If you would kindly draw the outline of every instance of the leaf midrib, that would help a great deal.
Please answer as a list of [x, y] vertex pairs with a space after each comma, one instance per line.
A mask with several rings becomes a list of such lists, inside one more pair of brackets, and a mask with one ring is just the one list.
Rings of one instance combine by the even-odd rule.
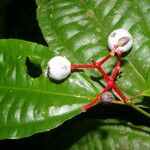
[[75, 97], [80, 98], [83, 99], [81, 98], [87, 99], [91, 99], [95, 97], [92, 96], [90, 97], [88, 96], [75, 95], [71, 94], [56, 92], [46, 91], [35, 89], [26, 88], [18, 87], [10, 87], [2, 86], [4, 87], [0, 86], [0, 89], [15, 90], [22, 91], [26, 91], [30, 92], [39, 93], [50, 95], [54, 95], [68, 97]]

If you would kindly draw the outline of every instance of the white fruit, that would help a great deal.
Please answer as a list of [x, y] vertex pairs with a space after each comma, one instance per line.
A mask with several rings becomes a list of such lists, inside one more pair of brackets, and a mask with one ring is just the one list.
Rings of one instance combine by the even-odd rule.
[[49, 77], [55, 80], [62, 80], [66, 78], [71, 72], [71, 64], [69, 60], [65, 57], [60, 56], [56, 56], [54, 57], [48, 61], [48, 73]]
[[116, 53], [118, 51], [122, 52], [126, 52], [126, 51], [130, 50], [133, 44], [133, 38], [131, 34], [126, 30], [124, 29], [120, 28], [118, 29], [117, 29], [110, 33], [110, 34], [108, 38], [108, 45], [111, 50], [115, 47], [114, 46], [118, 45], [120, 46], [116, 49]]

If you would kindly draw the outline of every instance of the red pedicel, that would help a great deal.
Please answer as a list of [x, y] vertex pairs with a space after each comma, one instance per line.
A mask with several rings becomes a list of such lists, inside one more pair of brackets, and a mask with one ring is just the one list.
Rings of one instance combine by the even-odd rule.
[[[120, 69], [120, 63], [121, 65], [120, 57], [122, 56], [122, 52], [118, 51], [115, 50], [121, 45], [115, 45], [112, 51], [104, 58], [100, 61], [94, 62], [90, 64], [84, 65], [71, 65], [71, 69], [73, 70], [80, 69], [84, 69], [93, 68], [98, 70], [102, 75], [105, 80], [106, 80], [107, 84], [103, 91], [91, 102], [87, 105], [83, 107], [82, 106], [82, 111], [85, 112], [99, 101], [101, 100], [101, 94], [107, 91], [112, 88], [120, 97], [124, 102], [127, 102], [128, 100], [125, 96], [118, 88], [115, 84], [115, 79], [117, 76]], [[105, 72], [101, 66], [104, 63], [109, 59], [114, 56], [115, 52], [117, 55], [117, 61], [114, 69], [111, 76], [108, 76]]]

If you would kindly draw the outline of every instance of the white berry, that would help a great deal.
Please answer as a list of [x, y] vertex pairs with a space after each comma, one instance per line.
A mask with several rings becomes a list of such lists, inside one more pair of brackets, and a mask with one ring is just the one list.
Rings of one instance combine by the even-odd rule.
[[133, 38], [131, 34], [130, 34], [127, 30], [121, 28], [117, 29], [110, 33], [110, 34], [108, 38], [108, 45], [111, 50], [117, 45], [119, 45], [119, 46], [116, 50], [116, 51], [125, 52], [131, 49], [131, 48], [133, 44]]
[[114, 101], [114, 96], [111, 92], [107, 91], [101, 94], [101, 101], [106, 103], [110, 103], [113, 99]]
[[71, 72], [71, 64], [69, 60], [65, 57], [60, 56], [56, 56], [54, 57], [48, 61], [48, 73], [49, 77], [55, 80], [62, 80], [66, 78]]

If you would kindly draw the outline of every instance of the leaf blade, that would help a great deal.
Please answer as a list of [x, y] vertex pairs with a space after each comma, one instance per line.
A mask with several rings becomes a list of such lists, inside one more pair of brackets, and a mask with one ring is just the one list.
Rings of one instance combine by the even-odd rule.
[[[89, 79], [84, 78], [84, 83], [82, 84], [83, 80], [80, 75], [76, 74], [72, 75], [66, 82], [59, 84], [54, 83], [50, 81], [47, 75], [47, 63], [50, 58], [54, 56], [54, 52], [50, 51], [47, 47], [33, 43], [19, 40], [0, 40], [0, 54], [1, 58], [0, 65], [2, 71], [0, 73], [1, 76], [0, 81], [0, 113], [1, 123], [0, 127], [1, 131], [0, 136], [1, 139], [6, 138], [18, 138], [28, 136], [40, 132], [46, 131], [56, 127], [61, 124], [65, 121], [80, 113], [81, 111], [81, 106], [85, 104], [87, 100], [92, 99], [94, 90], [93, 85], [88, 82]], [[34, 62], [40, 64], [42, 69], [42, 73], [38, 78], [33, 78], [27, 73], [26, 59], [28, 57]], [[89, 92], [84, 94], [85, 89]], [[78, 89], [74, 88], [78, 84]], [[75, 83], [71, 81], [78, 81]]]

